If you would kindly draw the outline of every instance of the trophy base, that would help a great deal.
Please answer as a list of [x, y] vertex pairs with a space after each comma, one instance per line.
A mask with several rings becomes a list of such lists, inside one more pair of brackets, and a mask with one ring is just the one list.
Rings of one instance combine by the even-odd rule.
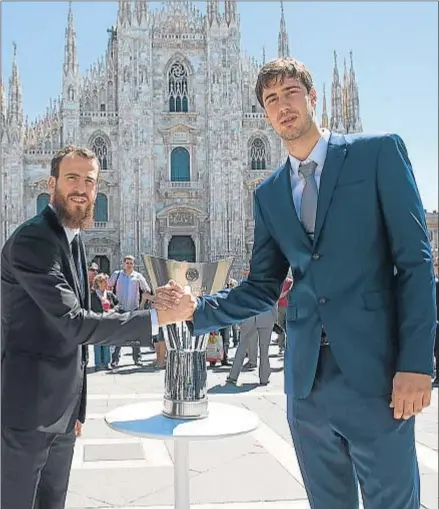
[[174, 419], [202, 419], [207, 417], [208, 413], [208, 402], [206, 397], [200, 401], [178, 401], [167, 399], [165, 396], [164, 401], [164, 405], [162, 413], [166, 417]]

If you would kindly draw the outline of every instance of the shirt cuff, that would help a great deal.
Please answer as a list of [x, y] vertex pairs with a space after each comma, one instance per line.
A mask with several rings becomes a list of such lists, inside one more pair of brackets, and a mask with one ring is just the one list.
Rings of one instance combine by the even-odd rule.
[[153, 308], [153, 309], [150, 310], [151, 320], [151, 332], [152, 336], [157, 336], [159, 333], [159, 322], [158, 317], [157, 310]]

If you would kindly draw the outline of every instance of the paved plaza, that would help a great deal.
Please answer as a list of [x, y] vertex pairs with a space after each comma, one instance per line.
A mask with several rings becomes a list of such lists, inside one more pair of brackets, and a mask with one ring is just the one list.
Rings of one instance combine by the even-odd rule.
[[[277, 355], [277, 347], [272, 346], [270, 350], [273, 372], [269, 386], [259, 388], [257, 372], [243, 372], [237, 387], [225, 385], [225, 379], [229, 369], [220, 367], [208, 370], [210, 400], [244, 407], [256, 413], [262, 422], [255, 432], [238, 437], [206, 442], [195, 442], [190, 445], [191, 465], [191, 499], [193, 509], [309, 509], [286, 419], [286, 404], [283, 392], [283, 361]], [[67, 503], [67, 509], [138, 509], [142, 508], [171, 509], [173, 505], [173, 442], [132, 438], [109, 429], [104, 421], [105, 414], [115, 408], [132, 403], [162, 399], [164, 372], [151, 368], [154, 354], [148, 351], [143, 355], [144, 367], [134, 367], [127, 348], [120, 369], [114, 373], [105, 372], [91, 373], [89, 379], [88, 418], [81, 438], [77, 441]], [[435, 388], [431, 407], [417, 420], [417, 443], [422, 481], [421, 501], [423, 509], [437, 509], [439, 501], [438, 496], [438, 392]]]

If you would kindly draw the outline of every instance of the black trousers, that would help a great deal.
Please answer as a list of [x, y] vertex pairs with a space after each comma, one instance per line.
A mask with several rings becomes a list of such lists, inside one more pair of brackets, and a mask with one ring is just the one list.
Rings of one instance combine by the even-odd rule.
[[74, 430], [66, 434], [58, 434], [14, 429], [2, 426], [1, 435], [1, 509], [64, 509], [65, 505], [75, 441]]
[[[114, 350], [112, 355], [111, 362], [114, 363], [119, 363], [120, 359], [121, 347], [117, 346]], [[140, 347], [132, 347], [132, 353], [133, 361], [135, 362], [141, 359], [141, 351]]]

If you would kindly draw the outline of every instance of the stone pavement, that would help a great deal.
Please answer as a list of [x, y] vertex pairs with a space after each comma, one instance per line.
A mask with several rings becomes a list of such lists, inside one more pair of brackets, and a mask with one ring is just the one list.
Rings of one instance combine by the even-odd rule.
[[[259, 387], [257, 372], [242, 372], [237, 388], [224, 385], [229, 368], [220, 367], [208, 370], [209, 400], [241, 406], [253, 411], [260, 417], [261, 425], [255, 432], [238, 437], [206, 442], [194, 442], [190, 444], [191, 500], [193, 509], [309, 509], [286, 419], [286, 405], [283, 389], [282, 359], [277, 356], [277, 347], [271, 346], [270, 351], [273, 372], [269, 387]], [[105, 372], [91, 373], [89, 380], [88, 419], [76, 446], [67, 502], [67, 509], [141, 509], [145, 508], [168, 509], [173, 508], [173, 442], [132, 438], [110, 430], [103, 421], [107, 412], [120, 406], [142, 401], [162, 398], [164, 371], [154, 370], [151, 366], [155, 354], [149, 351], [143, 355], [144, 367], [135, 368], [128, 349], [123, 349], [122, 366], [116, 373]], [[435, 388], [432, 405], [417, 421], [417, 443], [422, 483], [421, 500], [423, 509], [437, 509], [439, 504], [438, 491], [438, 392]]]

